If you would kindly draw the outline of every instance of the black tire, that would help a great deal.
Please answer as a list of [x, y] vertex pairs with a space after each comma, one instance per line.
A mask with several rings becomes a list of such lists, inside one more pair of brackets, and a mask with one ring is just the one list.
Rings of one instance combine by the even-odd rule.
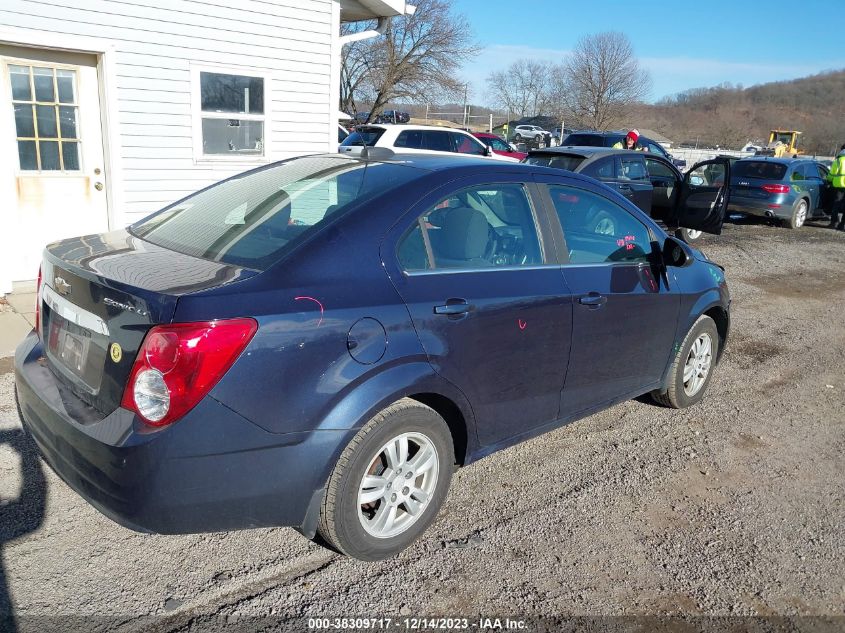
[[807, 200], [802, 198], [796, 203], [791, 216], [788, 220], [784, 220], [783, 224], [786, 228], [797, 229], [804, 225], [809, 216], [809, 206]]
[[518, 143], [522, 141], [522, 137], [520, 133], [516, 133], [513, 138], [514, 141]]
[[[329, 479], [318, 526], [319, 535], [330, 545], [346, 555], [365, 561], [381, 560], [395, 555], [407, 547], [421, 535], [434, 520], [447, 494], [455, 462], [452, 438], [446, 422], [431, 408], [410, 398], [402, 398], [374, 416], [355, 436], [341, 454]], [[430, 441], [436, 450], [438, 472], [432, 493], [417, 519], [406, 529], [395, 536], [377, 537], [368, 532], [359, 516], [365, 506], [358, 505], [358, 495], [363, 477], [377, 463], [384, 445], [405, 433], [420, 434]], [[384, 502], [380, 500], [367, 505], [372, 506]]]
[[[664, 406], [679, 409], [689, 407], [699, 402], [703, 397], [711, 380], [718, 356], [720, 342], [717, 328], [715, 323], [709, 316], [703, 315], [698, 318], [689, 331], [672, 361], [669, 373], [669, 385], [665, 393], [656, 390], [651, 393], [652, 400]], [[710, 361], [709, 369], [703, 382], [693, 394], [688, 394], [685, 389], [684, 370], [695, 342], [703, 335], [709, 336], [711, 344]]]

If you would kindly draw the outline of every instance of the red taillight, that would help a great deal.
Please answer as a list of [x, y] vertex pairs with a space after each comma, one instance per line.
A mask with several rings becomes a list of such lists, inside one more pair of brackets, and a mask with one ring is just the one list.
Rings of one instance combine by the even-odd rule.
[[779, 194], [790, 193], [790, 186], [781, 184], [767, 184], [762, 186], [762, 189], [768, 193]]
[[120, 406], [136, 412], [148, 425], [165, 426], [185, 415], [207, 394], [231, 366], [253, 337], [258, 327], [257, 322], [249, 318], [164, 325], [153, 327], [147, 334], [135, 360]]
[[35, 324], [35, 330], [38, 337], [41, 338], [41, 296], [42, 274], [42, 268], [40, 265], [39, 267], [37, 279], [36, 294]]

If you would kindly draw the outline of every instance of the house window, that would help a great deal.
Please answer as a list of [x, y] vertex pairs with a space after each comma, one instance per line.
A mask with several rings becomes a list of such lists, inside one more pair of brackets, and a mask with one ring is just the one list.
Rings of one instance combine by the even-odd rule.
[[76, 83], [76, 71], [58, 68], [17, 65], [10, 65], [9, 69], [20, 171], [80, 171], [78, 111]]
[[201, 71], [199, 75], [199, 93], [201, 128], [202, 156], [211, 156], [255, 157], [264, 155], [265, 137], [265, 103], [264, 94], [265, 79], [260, 77]]

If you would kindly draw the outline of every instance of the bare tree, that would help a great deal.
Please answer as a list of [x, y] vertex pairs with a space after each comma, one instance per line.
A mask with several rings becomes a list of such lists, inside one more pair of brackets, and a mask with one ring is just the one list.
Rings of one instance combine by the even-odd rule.
[[547, 84], [551, 68], [549, 63], [526, 59], [519, 59], [504, 71], [493, 72], [487, 77], [488, 95], [490, 99], [502, 108], [506, 108], [518, 118], [536, 116], [544, 112], [548, 103]]
[[[371, 102], [371, 113], [377, 113], [392, 100], [409, 100], [430, 101], [433, 95], [456, 98], [464, 93], [465, 85], [455, 77], [462, 64], [476, 54], [479, 49], [472, 41], [470, 28], [464, 16], [452, 14], [448, 3], [444, 0], [416, 0], [416, 12], [411, 15], [394, 18], [389, 21], [383, 36], [348, 44], [342, 54], [341, 85], [341, 109], [357, 112], [357, 103], [366, 100]], [[363, 22], [344, 26], [347, 33], [373, 28], [373, 22]]]
[[596, 129], [605, 129], [625, 118], [631, 106], [645, 99], [651, 91], [651, 81], [649, 73], [639, 65], [630, 42], [625, 34], [618, 32], [606, 32], [583, 37], [579, 40], [569, 58], [564, 62], [567, 89], [562, 92], [568, 108], [579, 120]]

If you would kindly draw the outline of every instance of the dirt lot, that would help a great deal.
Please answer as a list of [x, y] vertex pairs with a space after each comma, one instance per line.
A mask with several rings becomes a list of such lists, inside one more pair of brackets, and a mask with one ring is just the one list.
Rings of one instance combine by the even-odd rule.
[[[845, 234], [810, 225], [796, 232], [748, 222], [728, 225], [722, 238], [705, 238], [700, 244], [710, 257], [725, 266], [734, 299], [732, 340], [704, 402], [680, 413], [634, 400], [490, 457], [456, 474], [442, 515], [418, 543], [396, 559], [372, 565], [343, 559], [286, 528], [176, 537], [140, 535], [117, 526], [91, 508], [35, 459], [18, 431], [9, 361], [0, 361], [0, 420], [0, 528], [7, 587], [20, 628], [43, 628], [42, 614], [109, 616], [82, 620], [84, 628], [186, 630], [241, 616], [296, 618], [295, 630], [308, 630], [303, 616], [403, 616], [411, 614], [480, 616], [601, 615], [839, 615], [819, 630], [845, 629]], [[280, 620], [248, 621], [261, 627]], [[21, 494], [21, 472], [29, 482]]]

